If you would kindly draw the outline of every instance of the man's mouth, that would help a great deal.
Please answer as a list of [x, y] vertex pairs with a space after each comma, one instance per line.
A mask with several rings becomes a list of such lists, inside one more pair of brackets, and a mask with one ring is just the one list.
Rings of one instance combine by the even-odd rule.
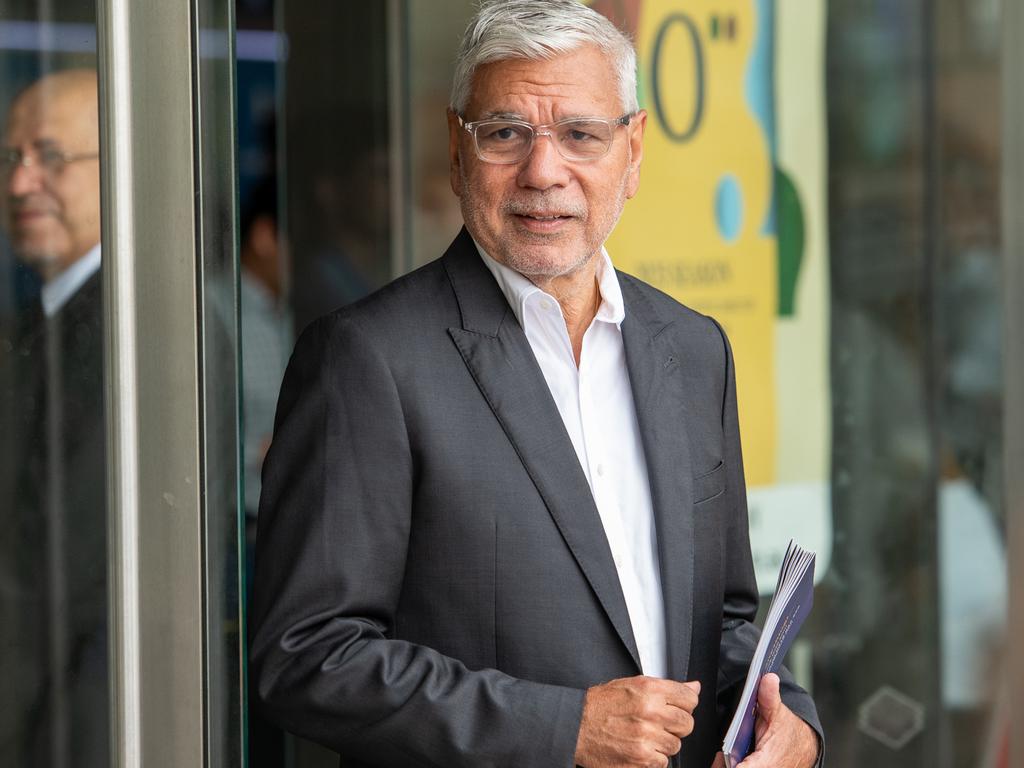
[[56, 214], [53, 208], [43, 200], [37, 200], [33, 201], [22, 199], [8, 201], [7, 205], [8, 215], [12, 222], [18, 224], [28, 224]]
[[16, 230], [25, 231], [48, 225], [51, 214], [47, 211], [37, 210], [19, 210], [10, 213], [9, 218], [11, 226]]
[[550, 213], [515, 213], [514, 216], [527, 230], [540, 233], [545, 232], [552, 232], [560, 229], [568, 222], [576, 218], [570, 215]]

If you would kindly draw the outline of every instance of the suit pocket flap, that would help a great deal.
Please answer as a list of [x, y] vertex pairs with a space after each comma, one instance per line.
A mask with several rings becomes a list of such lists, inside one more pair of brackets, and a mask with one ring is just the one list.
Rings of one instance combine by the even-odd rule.
[[699, 504], [723, 493], [725, 489], [725, 479], [724, 462], [720, 462], [714, 469], [694, 479], [693, 484], [693, 496], [695, 504]]

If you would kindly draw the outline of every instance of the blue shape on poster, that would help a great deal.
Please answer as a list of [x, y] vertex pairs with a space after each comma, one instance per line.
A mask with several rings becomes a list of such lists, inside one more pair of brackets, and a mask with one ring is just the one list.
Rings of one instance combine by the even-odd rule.
[[728, 242], [734, 241], [739, 235], [742, 227], [743, 215], [743, 198], [741, 189], [736, 177], [731, 174], [726, 174], [718, 182], [715, 195], [715, 215], [717, 227], [722, 238]]
[[[745, 95], [751, 109], [761, 126], [774, 164], [777, 156], [774, 98], [775, 79], [774, 64], [775, 34], [775, 0], [750, 0], [754, 6], [756, 33], [755, 44], [748, 63], [745, 81]], [[760, 225], [761, 234], [774, 235], [777, 229], [776, 214], [776, 193], [773, 187], [770, 202], [765, 219]]]

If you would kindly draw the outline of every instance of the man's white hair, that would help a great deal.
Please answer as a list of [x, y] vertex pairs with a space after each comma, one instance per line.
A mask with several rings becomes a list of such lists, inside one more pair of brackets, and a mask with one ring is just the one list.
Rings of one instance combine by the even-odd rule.
[[513, 59], [548, 59], [572, 51], [585, 44], [595, 45], [608, 56], [617, 74], [621, 102], [626, 113], [638, 111], [636, 88], [636, 54], [630, 39], [604, 16], [575, 0], [482, 0], [476, 14], [470, 22], [462, 38], [454, 72], [450, 107], [457, 114], [463, 115], [470, 98], [473, 77], [478, 67], [491, 62]]

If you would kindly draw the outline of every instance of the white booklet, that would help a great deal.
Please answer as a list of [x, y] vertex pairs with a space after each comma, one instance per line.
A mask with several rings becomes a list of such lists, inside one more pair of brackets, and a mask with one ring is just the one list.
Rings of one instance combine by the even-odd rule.
[[813, 581], [815, 554], [802, 548], [791, 539], [781, 567], [775, 593], [772, 599], [760, 638], [755, 650], [736, 712], [728, 730], [722, 748], [728, 768], [735, 768], [751, 751], [754, 745], [757, 693], [761, 678], [766, 674], [778, 671], [793, 640], [811, 609], [813, 598]]

